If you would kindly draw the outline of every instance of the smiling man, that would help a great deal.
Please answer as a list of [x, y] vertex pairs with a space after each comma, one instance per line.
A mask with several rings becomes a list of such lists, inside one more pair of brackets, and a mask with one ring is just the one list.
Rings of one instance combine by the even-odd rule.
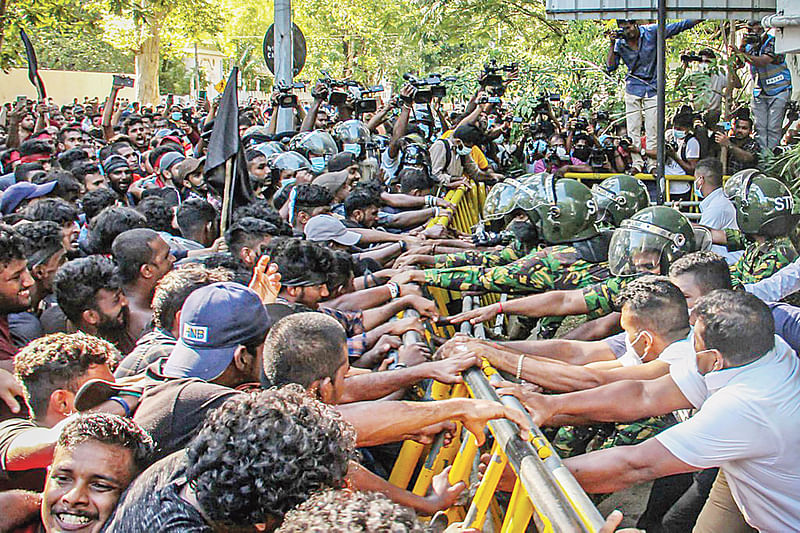
[[0, 368], [11, 371], [17, 349], [12, 341], [8, 323], [8, 314], [23, 312], [29, 308], [31, 301], [30, 288], [34, 285], [34, 281], [28, 269], [26, 253], [26, 240], [13, 229], [6, 225], [0, 225]]
[[121, 494], [141, 470], [146, 466], [153, 449], [153, 442], [149, 435], [130, 420], [114, 415], [96, 413], [79, 417], [65, 425], [58, 440], [42, 498], [41, 517], [46, 533], [67, 532], [98, 533], [114, 510]]

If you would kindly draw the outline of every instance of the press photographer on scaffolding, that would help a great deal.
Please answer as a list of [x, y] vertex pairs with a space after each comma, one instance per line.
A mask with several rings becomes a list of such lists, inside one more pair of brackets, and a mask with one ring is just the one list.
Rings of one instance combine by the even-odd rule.
[[[607, 70], [612, 73], [619, 65], [620, 59], [628, 67], [624, 97], [626, 114], [627, 129], [636, 149], [640, 146], [642, 122], [646, 128], [646, 150], [655, 150], [657, 113], [656, 98], [656, 68], [657, 26], [653, 24], [640, 26], [636, 20], [618, 20], [619, 29], [610, 33], [610, 43], [607, 59]], [[697, 25], [701, 20], [685, 20], [666, 25], [666, 39]], [[654, 166], [654, 162], [650, 158], [646, 166], [643, 160], [642, 153], [632, 152], [634, 173]]]

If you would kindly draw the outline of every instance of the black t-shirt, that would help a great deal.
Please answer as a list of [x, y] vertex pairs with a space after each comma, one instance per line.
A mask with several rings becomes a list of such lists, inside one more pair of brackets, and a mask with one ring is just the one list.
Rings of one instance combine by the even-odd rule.
[[6, 471], [6, 454], [13, 440], [25, 432], [39, 427], [29, 419], [19, 418], [10, 418], [0, 423], [0, 491], [15, 489], [31, 490], [40, 492], [43, 488], [47, 469], [42, 468], [19, 471]]
[[150, 433], [157, 445], [156, 460], [187, 446], [199, 429], [209, 411], [221, 405], [226, 401], [240, 393], [233, 389], [194, 378], [185, 378], [175, 379], [165, 378], [157, 372], [159, 363], [154, 363], [148, 370], [149, 384], [145, 385], [144, 391], [133, 418], [136, 423]]
[[102, 530], [106, 533], [174, 532], [209, 533], [213, 531], [197, 509], [181, 498], [180, 492], [185, 484], [185, 451], [178, 451], [150, 466], [133, 482], [121, 497], [113, 516]]

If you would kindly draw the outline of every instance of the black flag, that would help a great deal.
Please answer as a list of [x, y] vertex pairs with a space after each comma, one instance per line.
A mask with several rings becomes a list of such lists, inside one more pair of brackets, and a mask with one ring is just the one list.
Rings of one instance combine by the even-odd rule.
[[[234, 67], [229, 77], [219, 105], [209, 143], [204, 170], [208, 183], [223, 196], [223, 211], [225, 220], [230, 220], [230, 214], [235, 208], [253, 202], [253, 193], [250, 183], [244, 151], [239, 135], [239, 115], [237, 89], [238, 73], [238, 67]], [[231, 184], [230, 193], [226, 198], [224, 194], [226, 171], [226, 163], [230, 159], [232, 163]]]
[[36, 89], [40, 100], [44, 100], [46, 97], [46, 93], [44, 85], [41, 78], [38, 73], [38, 63], [33, 45], [24, 30], [20, 29], [20, 33], [21, 39], [25, 48], [28, 64], [28, 75], [29, 79]]

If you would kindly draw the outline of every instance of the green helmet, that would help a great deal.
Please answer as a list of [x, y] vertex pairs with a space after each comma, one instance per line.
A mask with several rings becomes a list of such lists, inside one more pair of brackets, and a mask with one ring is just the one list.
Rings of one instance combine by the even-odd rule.
[[744, 182], [747, 181], [756, 175], [761, 176], [765, 175], [758, 170], [750, 168], [751, 169], [745, 169], [737, 172], [728, 178], [724, 185], [723, 189], [725, 196], [732, 201], [739, 196]]
[[794, 224], [795, 218], [792, 213], [794, 206], [794, 200], [789, 190], [783, 183], [776, 179], [763, 176], [759, 174], [751, 176], [745, 179], [737, 197], [732, 199], [736, 210], [738, 228], [747, 235], [758, 234], [768, 237], [787, 235]]
[[[508, 178], [494, 185], [488, 193], [483, 207], [484, 211], [484, 220], [498, 220], [508, 216], [515, 210], [521, 208], [518, 204], [518, 199], [522, 197], [537, 196], [539, 195], [535, 187], [530, 186], [536, 181], [543, 181], [543, 177], [547, 175], [546, 173], [524, 175], [518, 179]], [[517, 191], [521, 191], [520, 195]]]
[[484, 220], [498, 220], [510, 214], [516, 208], [515, 193], [518, 182], [510, 178], [496, 184], [488, 191], [483, 207], [483, 216]]
[[576, 180], [567, 178], [557, 179], [551, 175], [542, 173], [521, 179], [524, 187], [517, 190], [517, 207], [524, 210], [532, 224], [536, 227], [541, 238], [549, 244], [557, 244], [588, 239], [598, 234], [595, 224], [597, 208], [590, 189]]
[[614, 232], [609, 245], [609, 269], [614, 276], [629, 276], [643, 273], [666, 274], [672, 262], [684, 255], [699, 250], [695, 234], [687, 218], [677, 210], [663, 206], [653, 206], [642, 210], [629, 219], [623, 221]]
[[606, 222], [618, 228], [622, 221], [632, 216], [639, 211], [650, 205], [649, 195], [646, 186], [641, 180], [629, 175], [620, 174], [604, 179], [601, 183], [593, 185], [592, 190], [598, 209], [598, 220]]

